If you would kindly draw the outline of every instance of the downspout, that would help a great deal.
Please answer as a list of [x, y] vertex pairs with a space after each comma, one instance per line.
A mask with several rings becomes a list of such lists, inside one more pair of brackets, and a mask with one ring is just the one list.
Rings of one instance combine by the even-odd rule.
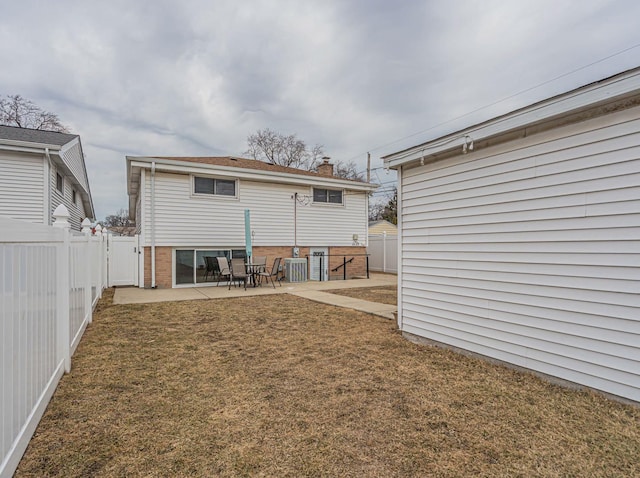
[[45, 178], [47, 185], [46, 193], [47, 195], [46, 199], [46, 203], [44, 207], [45, 211], [44, 220], [44, 224], [51, 225], [51, 218], [52, 214], [51, 209], [51, 185], [52, 177], [51, 179], [52, 167], [52, 163], [50, 155], [49, 149], [47, 146], [45, 149], [45, 156], [48, 162], [48, 170], [45, 176]]
[[156, 232], [155, 215], [155, 175], [156, 163], [154, 160], [151, 165], [151, 202], [150, 206], [151, 232], [151, 288], [154, 289], [157, 287], [156, 282], [156, 274], [155, 251]]
[[403, 260], [403, 223], [402, 219], [403, 213], [403, 196], [402, 192], [403, 186], [403, 167], [400, 165], [397, 169], [397, 198], [396, 203], [397, 225], [397, 311], [397, 322], [399, 330], [403, 332], [403, 287], [404, 275], [402, 258]]
[[293, 196], [294, 202], [294, 248], [298, 247], [297, 246], [297, 200], [298, 194], [296, 191]]

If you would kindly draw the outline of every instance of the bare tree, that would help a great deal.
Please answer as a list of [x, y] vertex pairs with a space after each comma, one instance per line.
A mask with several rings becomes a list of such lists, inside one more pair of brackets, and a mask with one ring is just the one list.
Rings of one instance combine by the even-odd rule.
[[[314, 171], [321, 162], [324, 155], [323, 146], [318, 144], [312, 147], [307, 146], [304, 141], [299, 139], [293, 134], [287, 136], [266, 128], [248, 136], [247, 140], [248, 150], [244, 153], [254, 159], [278, 165]], [[362, 172], [358, 172], [356, 164], [352, 161], [348, 162], [336, 161], [334, 165], [334, 175], [341, 178], [364, 181], [364, 176]]]
[[10, 126], [67, 133], [68, 129], [61, 123], [57, 115], [43, 110], [32, 102], [18, 95], [7, 95], [6, 99], [0, 98], [0, 124]]
[[352, 161], [346, 162], [341, 161], [337, 161], [334, 165], [334, 175], [341, 178], [364, 182], [365, 180], [364, 176], [364, 172], [358, 171], [356, 163]]
[[383, 219], [388, 221], [393, 224], [397, 224], [397, 188], [395, 187], [380, 201], [370, 201], [369, 206], [369, 220], [379, 220]]
[[130, 227], [135, 225], [135, 222], [130, 219], [129, 216], [128, 210], [124, 209], [119, 209], [116, 214], [106, 216], [103, 225], [110, 228], [117, 227]]
[[247, 140], [248, 150], [244, 153], [252, 158], [273, 164], [290, 167], [310, 170], [314, 168], [324, 154], [321, 145], [316, 145], [309, 149], [305, 142], [297, 138], [295, 134], [288, 135], [284, 135], [266, 128], [248, 136]]

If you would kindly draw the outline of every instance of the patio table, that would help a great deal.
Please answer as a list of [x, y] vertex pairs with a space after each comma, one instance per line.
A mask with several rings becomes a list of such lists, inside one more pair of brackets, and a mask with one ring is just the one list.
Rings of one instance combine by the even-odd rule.
[[259, 264], [245, 263], [246, 273], [250, 276], [250, 281], [253, 285], [254, 288], [257, 287], [257, 279], [260, 273], [265, 271], [265, 264]]

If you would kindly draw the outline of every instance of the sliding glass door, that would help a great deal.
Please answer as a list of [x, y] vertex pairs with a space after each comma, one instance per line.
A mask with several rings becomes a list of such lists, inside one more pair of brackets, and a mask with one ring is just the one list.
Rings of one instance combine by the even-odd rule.
[[246, 254], [244, 249], [181, 249], [175, 251], [175, 285], [182, 285], [205, 284], [218, 283], [220, 272], [218, 265], [217, 257], [225, 257], [228, 261], [232, 258], [245, 258]]

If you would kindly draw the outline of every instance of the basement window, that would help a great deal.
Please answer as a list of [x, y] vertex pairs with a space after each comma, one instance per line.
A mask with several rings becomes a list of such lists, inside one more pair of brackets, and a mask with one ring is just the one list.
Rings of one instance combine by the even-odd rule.
[[316, 203], [343, 204], [343, 190], [324, 189], [318, 188], [313, 188], [313, 202]]
[[235, 197], [236, 195], [236, 181], [232, 180], [213, 178], [202, 177], [194, 176], [194, 194], [209, 195], [217, 195]]

